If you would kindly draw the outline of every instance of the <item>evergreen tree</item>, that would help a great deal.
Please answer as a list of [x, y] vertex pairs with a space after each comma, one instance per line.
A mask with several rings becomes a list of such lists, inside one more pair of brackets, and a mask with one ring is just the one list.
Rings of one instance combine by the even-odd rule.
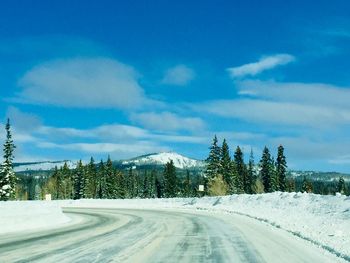
[[60, 177], [64, 178], [63, 179], [63, 187], [62, 199], [70, 199], [74, 198], [74, 183], [72, 171], [69, 168], [67, 162], [65, 162], [63, 166], [59, 171]]
[[158, 198], [162, 198], [163, 196], [163, 192], [164, 186], [161, 180], [157, 177], [155, 180], [155, 184], [156, 196]]
[[115, 182], [114, 191], [115, 193], [114, 198], [119, 198], [123, 199], [125, 198], [127, 193], [126, 192], [126, 180], [123, 173], [119, 171], [115, 170], [114, 171]]
[[86, 167], [84, 189], [85, 194], [85, 198], [96, 198], [97, 196], [97, 169], [93, 157], [91, 157], [90, 160], [89, 164]]
[[220, 173], [223, 177], [223, 179], [226, 183], [227, 185], [231, 186], [233, 182], [233, 180], [232, 175], [233, 177], [232, 164], [231, 159], [229, 151], [229, 147], [226, 141], [226, 139], [224, 139], [223, 142], [221, 149], [221, 161], [220, 159], [221, 165], [221, 169]]
[[144, 173], [142, 183], [142, 193], [141, 197], [144, 198], [148, 198], [148, 177], [147, 170], [144, 170]]
[[150, 175], [149, 178], [148, 189], [150, 199], [151, 198], [155, 198], [157, 197], [156, 188], [156, 179], [157, 175], [155, 170], [152, 170]]
[[244, 163], [243, 153], [240, 148], [238, 145], [234, 154], [234, 161], [233, 159], [234, 165], [234, 189], [234, 193], [244, 193], [247, 186], [246, 173], [247, 175], [246, 167]]
[[276, 169], [279, 185], [279, 190], [283, 192], [286, 191], [287, 185], [286, 179], [287, 165], [286, 158], [284, 155], [284, 148], [281, 144], [278, 148], [277, 161], [276, 165]]
[[41, 188], [39, 184], [36, 184], [35, 187], [35, 193], [34, 200], [41, 200], [42, 198], [41, 199], [42, 194], [41, 192]]
[[272, 161], [270, 153], [268, 148], [265, 145], [263, 152], [262, 157], [260, 161], [260, 169], [261, 167], [260, 173], [260, 177], [261, 177], [265, 192], [272, 192], [271, 181], [272, 173], [271, 169], [272, 165]]
[[177, 186], [176, 169], [172, 160], [169, 161], [171, 162], [167, 162], [164, 169], [164, 196], [168, 198], [175, 197], [176, 197], [177, 193]]
[[313, 186], [311, 182], [304, 176], [302, 184], [302, 192], [311, 193], [312, 193], [313, 189]]
[[133, 172], [131, 167], [128, 169], [128, 173], [126, 179], [126, 198], [133, 198], [135, 196], [134, 193], [134, 180], [133, 176], [134, 178]]
[[62, 195], [64, 191], [63, 190], [63, 182], [62, 173], [58, 170], [57, 166], [55, 166], [54, 171], [52, 177], [52, 178], [54, 185], [54, 192], [51, 193], [52, 195], [56, 200], [63, 199], [63, 195]]
[[79, 160], [73, 174], [74, 188], [74, 199], [80, 199], [85, 197], [84, 194], [84, 186], [85, 178], [84, 167], [81, 160]]
[[218, 140], [216, 135], [215, 135], [211, 146], [208, 158], [206, 160], [206, 164], [207, 164], [205, 173], [206, 177], [205, 183], [205, 192], [208, 193], [207, 191], [207, 187], [208, 183], [209, 182], [215, 178], [221, 171], [221, 149], [218, 145]]
[[182, 196], [185, 197], [191, 197], [192, 195], [192, 190], [190, 177], [190, 173], [187, 169], [186, 171], [186, 175], [185, 179], [183, 183], [183, 187], [182, 188], [183, 192]]
[[6, 201], [15, 198], [15, 187], [17, 179], [14, 172], [13, 167], [12, 160], [13, 162], [14, 157], [13, 153], [15, 148], [16, 148], [12, 139], [10, 121], [8, 118], [5, 130], [6, 128], [6, 139], [3, 150], [4, 156], [3, 154], [4, 161], [0, 168], [0, 200]]
[[271, 192], [278, 191], [279, 189], [279, 179], [277, 173], [276, 167], [276, 163], [274, 157], [271, 157], [270, 165], [270, 169], [271, 187]]
[[105, 192], [106, 190], [106, 197], [104, 198], [112, 199], [116, 197], [117, 179], [115, 175], [115, 174], [112, 161], [111, 160], [109, 155], [105, 166], [104, 172], [106, 180], [106, 187]]
[[341, 176], [339, 179], [337, 186], [337, 192], [343, 194], [345, 194], [346, 189], [345, 188], [345, 182], [343, 177]]
[[256, 181], [256, 174], [254, 168], [254, 156], [252, 148], [251, 150], [248, 164], [247, 175], [247, 185], [246, 190], [245, 188], [246, 193], [251, 194], [256, 193], [256, 189], [255, 185]]
[[107, 182], [105, 170], [105, 166], [102, 160], [101, 160], [98, 168], [97, 177], [97, 198], [102, 199], [107, 198]]

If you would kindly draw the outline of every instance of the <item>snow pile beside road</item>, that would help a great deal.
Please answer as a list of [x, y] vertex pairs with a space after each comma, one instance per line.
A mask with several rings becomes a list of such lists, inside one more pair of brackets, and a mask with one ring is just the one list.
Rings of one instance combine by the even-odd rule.
[[5, 202], [0, 202], [0, 234], [22, 231], [38, 229], [55, 227], [66, 222], [70, 221], [70, 218], [63, 214], [62, 210], [59, 204], [51, 202], [43, 201], [9, 201]]
[[312, 194], [300, 193], [286, 193], [277, 192], [269, 194], [247, 195], [235, 195], [220, 197], [188, 198], [158, 199], [135, 199], [113, 200], [92, 200], [60, 201], [64, 206], [71, 207], [91, 207], [153, 209], [166, 208], [196, 209], [205, 210], [223, 213], [237, 213], [252, 217], [293, 233], [318, 245], [323, 247], [332, 252], [350, 259], [350, 198], [343, 195], [331, 196], [324, 196]]

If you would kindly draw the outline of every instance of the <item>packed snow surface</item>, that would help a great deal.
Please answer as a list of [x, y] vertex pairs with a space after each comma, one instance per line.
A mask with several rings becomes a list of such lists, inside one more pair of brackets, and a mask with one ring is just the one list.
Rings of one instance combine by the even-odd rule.
[[202, 167], [204, 164], [204, 162], [199, 160], [191, 159], [189, 158], [174, 152], [161, 152], [163, 153], [158, 153], [146, 155], [123, 161], [122, 164], [125, 165], [131, 164], [136, 166], [143, 165], [164, 165], [171, 160], [173, 161], [175, 167], [183, 169], [186, 168]]
[[222, 213], [238, 213], [264, 222], [284, 230], [308, 240], [338, 255], [350, 260], [350, 198], [343, 195], [331, 196], [324, 196], [312, 194], [300, 193], [286, 193], [276, 192], [269, 194], [245, 195], [247, 194], [218, 197], [190, 198], [156, 199], [135, 199], [113, 200], [91, 200], [59, 201], [63, 206], [72, 207], [93, 207], [116, 208], [129, 208], [148, 209], [171, 208], [205, 210], [209, 212]]
[[70, 220], [62, 212], [61, 207], [118, 208], [147, 209], [183, 209], [208, 211], [208, 213], [239, 214], [253, 218], [310, 241], [318, 246], [322, 247], [329, 251], [350, 261], [350, 197], [339, 194], [335, 196], [325, 196], [302, 193], [286, 193], [277, 192], [269, 194], [245, 195], [247, 194], [218, 197], [190, 198], [155, 199], [96, 200], [91, 199], [52, 201], [24, 201], [0, 202], [0, 234], [11, 232], [47, 228], [58, 226]]
[[61, 224], [69, 222], [71, 220], [63, 213], [59, 204], [53, 202], [43, 201], [6, 201], [8, 202], [0, 201], [0, 234], [23, 231], [27, 230], [31, 230], [55, 227], [59, 226]]

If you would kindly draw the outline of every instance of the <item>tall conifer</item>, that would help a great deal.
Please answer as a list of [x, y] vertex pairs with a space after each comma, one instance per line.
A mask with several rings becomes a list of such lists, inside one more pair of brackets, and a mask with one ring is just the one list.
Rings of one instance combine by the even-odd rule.
[[15, 187], [17, 179], [14, 171], [12, 162], [14, 158], [13, 152], [16, 147], [12, 139], [10, 120], [8, 119], [5, 127], [6, 131], [6, 140], [3, 146], [4, 146], [3, 150], [4, 156], [3, 154], [4, 161], [0, 168], [0, 200], [4, 200], [4, 201], [16, 198], [15, 197]]

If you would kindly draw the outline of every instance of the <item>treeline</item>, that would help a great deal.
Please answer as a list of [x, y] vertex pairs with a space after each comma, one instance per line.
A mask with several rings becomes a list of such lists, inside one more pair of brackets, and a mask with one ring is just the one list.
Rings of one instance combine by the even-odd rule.
[[283, 146], [281, 144], [278, 148], [277, 155], [277, 159], [275, 160], [267, 147], [264, 148], [261, 159], [259, 163], [258, 169], [254, 162], [253, 150], [251, 150], [248, 164], [245, 164], [243, 152], [239, 146], [236, 147], [233, 158], [231, 158], [228, 144], [224, 138], [222, 146], [219, 146], [217, 137], [215, 136], [213, 140], [208, 158], [206, 160], [207, 164], [207, 168], [205, 172], [206, 176], [206, 194], [213, 195], [239, 194], [244, 193], [250, 194], [266, 192], [281, 191], [289, 191], [291, 187], [286, 177], [287, 169], [287, 164]]
[[[76, 167], [71, 169], [66, 163], [60, 168], [56, 167], [50, 176], [26, 176], [19, 178], [15, 175], [12, 162], [14, 158], [13, 153], [15, 148], [10, 129], [10, 121], [8, 120], [6, 126], [6, 139], [3, 150], [4, 154], [4, 161], [0, 167], [0, 200], [26, 199], [43, 199], [46, 194], [51, 194], [53, 199], [73, 199], [90, 198], [105, 199], [128, 198], [149, 198], [196, 197], [205, 195], [250, 194], [279, 191], [293, 192], [297, 191], [321, 194], [334, 194], [338, 192], [344, 194], [350, 195], [350, 182], [345, 182], [341, 176], [338, 181], [311, 180], [313, 178], [301, 177], [287, 177], [287, 163], [282, 144], [278, 147], [276, 160], [271, 154], [268, 148], [264, 148], [259, 164], [254, 163], [253, 151], [251, 150], [248, 163], [244, 162], [244, 155], [241, 148], [237, 145], [232, 159], [226, 139], [220, 147], [216, 135], [210, 147], [209, 155], [206, 161], [206, 168], [203, 175], [195, 176], [188, 171], [184, 175], [179, 175], [179, 171], [175, 167], [173, 161], [167, 162], [162, 171], [154, 170], [136, 170], [130, 169], [122, 171], [115, 168], [110, 158], [105, 162], [95, 163], [93, 157], [87, 165], [79, 161]], [[200, 185], [204, 185], [204, 192], [198, 190]]]
[[287, 177], [287, 162], [284, 153], [284, 148], [281, 144], [277, 149], [277, 158], [275, 159], [271, 154], [269, 149], [265, 146], [259, 163], [255, 166], [253, 152], [251, 149], [248, 163], [246, 164], [244, 160], [244, 155], [241, 148], [237, 146], [234, 152], [233, 158], [231, 158], [229, 147], [225, 139], [220, 147], [216, 135], [214, 137], [207, 160], [206, 158], [207, 166], [205, 173], [205, 194], [210, 195], [216, 195], [239, 194], [245, 193], [249, 194], [266, 193], [277, 191], [285, 192], [303, 192], [321, 194], [331, 194], [340, 193], [349, 195], [350, 187], [350, 183], [346, 183], [341, 176], [338, 181], [329, 182], [318, 180], [314, 180], [304, 177]]
[[345, 194], [346, 195], [350, 195], [350, 181], [346, 182], [342, 176], [339, 177], [339, 179], [329, 180], [325, 180], [315, 179], [304, 176], [301, 176], [294, 179], [290, 179], [294, 181], [294, 191], [297, 192], [305, 192], [318, 194], [323, 195], [334, 195], [337, 193]]
[[55, 168], [52, 175], [43, 186], [39, 189], [40, 193], [35, 194], [39, 199], [43, 198], [45, 194], [51, 194], [53, 199], [79, 199], [84, 198], [107, 199], [140, 198], [151, 198], [190, 197], [197, 196], [196, 185], [199, 182], [193, 182], [189, 170], [184, 178], [179, 178], [176, 169], [172, 161], [168, 162], [161, 173], [156, 170], [145, 170], [141, 171], [130, 169], [125, 171], [121, 171], [115, 168], [109, 156], [107, 161], [96, 164], [93, 158], [85, 166], [80, 160], [77, 164], [76, 168], [70, 169], [66, 163], [60, 169]]

